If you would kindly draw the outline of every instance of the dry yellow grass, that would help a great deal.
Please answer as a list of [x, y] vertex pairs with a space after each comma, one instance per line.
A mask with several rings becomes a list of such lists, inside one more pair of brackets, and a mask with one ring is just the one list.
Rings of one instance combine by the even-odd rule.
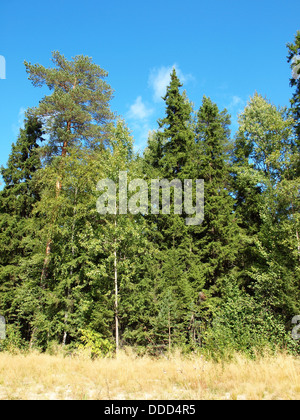
[[232, 362], [218, 363], [207, 361], [201, 357], [195, 357], [187, 359], [177, 355], [168, 359], [163, 358], [156, 360], [147, 357], [137, 358], [132, 355], [121, 353], [117, 359], [100, 359], [93, 361], [83, 356], [73, 358], [60, 355], [52, 356], [45, 354], [31, 353], [27, 355], [13, 355], [6, 353], [0, 353], [0, 399], [24, 399], [28, 400], [47, 399], [57, 399], [62, 400], [71, 399], [136, 400], [156, 400], [185, 399], [189, 400], [218, 399], [300, 399], [300, 359], [287, 355], [279, 355], [275, 357], [266, 357], [253, 361], [237, 355]]

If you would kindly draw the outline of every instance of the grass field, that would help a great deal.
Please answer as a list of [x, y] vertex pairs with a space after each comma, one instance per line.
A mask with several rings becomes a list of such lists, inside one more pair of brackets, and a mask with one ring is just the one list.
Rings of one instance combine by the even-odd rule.
[[231, 361], [226, 363], [207, 361], [201, 357], [184, 358], [178, 355], [167, 359], [163, 358], [155, 360], [147, 357], [139, 358], [123, 353], [116, 358], [92, 360], [84, 356], [72, 357], [34, 353], [23, 355], [14, 355], [0, 352], [0, 400], [12, 399], [35, 400], [41, 399], [54, 400], [88, 399], [113, 400], [151, 400], [190, 399], [194, 400], [209, 399], [292, 399], [300, 399], [300, 359], [287, 355], [281, 355], [250, 360], [238, 355]]

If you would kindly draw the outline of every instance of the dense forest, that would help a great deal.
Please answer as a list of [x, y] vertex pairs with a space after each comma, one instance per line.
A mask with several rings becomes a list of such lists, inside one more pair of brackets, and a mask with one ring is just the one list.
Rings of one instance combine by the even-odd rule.
[[[34, 87], [48, 87], [49, 95], [42, 98], [36, 107], [27, 110], [24, 126], [12, 147], [6, 167], [0, 168], [4, 184], [0, 197], [0, 313], [6, 320], [7, 338], [0, 341], [1, 351], [14, 348], [47, 350], [59, 345], [71, 352], [82, 346], [92, 347], [95, 354], [104, 355], [111, 354], [128, 345], [139, 353], [162, 354], [178, 348], [185, 353], [200, 351], [213, 355], [236, 351], [252, 354], [265, 349], [299, 352], [299, 342], [292, 337], [293, 317], [300, 314], [300, 217], [299, 213], [300, 157], [300, 30], [292, 43], [287, 45], [287, 60], [291, 67], [291, 104], [289, 108], [277, 107], [256, 91], [240, 115], [236, 135], [231, 135], [231, 116], [207, 96], [203, 96], [200, 108], [195, 110], [174, 68], [164, 97], [165, 113], [157, 123], [157, 130], [150, 133], [143, 155], [134, 153], [134, 140], [124, 119], [114, 114], [110, 107], [113, 92], [107, 81], [107, 73], [86, 56], [77, 56], [69, 61], [59, 52], [53, 52], [51, 68], [25, 62], [27, 74]], [[199, 224], [187, 224], [185, 212], [147, 212], [140, 199], [141, 211], [130, 212], [122, 211], [100, 214], [97, 208], [100, 180], [109, 179], [118, 184], [120, 171], [127, 173], [127, 181], [141, 179], [150, 184], [151, 180], [204, 180], [204, 221]], [[117, 196], [124, 195], [124, 186], [119, 185]]]

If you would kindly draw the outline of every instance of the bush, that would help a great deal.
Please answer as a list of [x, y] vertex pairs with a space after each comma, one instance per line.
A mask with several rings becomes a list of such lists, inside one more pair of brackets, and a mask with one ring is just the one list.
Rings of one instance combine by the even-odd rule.
[[215, 312], [213, 321], [211, 326], [206, 333], [205, 342], [205, 346], [209, 353], [217, 357], [227, 357], [236, 352], [243, 352], [252, 357], [258, 354], [262, 354], [267, 349], [273, 353], [280, 349], [287, 350], [293, 352], [296, 348], [296, 343], [286, 331], [284, 319], [279, 315], [275, 315], [271, 308], [265, 306], [253, 297], [248, 295], [235, 286], [230, 285], [227, 289], [227, 295], [220, 307]]
[[83, 343], [79, 345], [79, 349], [90, 350], [92, 358], [101, 357], [111, 357], [115, 351], [115, 347], [109, 339], [105, 339], [100, 333], [90, 330], [81, 329], [80, 332], [81, 333], [80, 340]]
[[15, 324], [7, 324], [6, 327], [6, 338], [2, 340], [0, 340], [0, 351], [7, 351], [11, 353], [18, 353], [21, 351], [26, 351], [28, 348], [28, 344], [22, 337], [21, 331], [19, 326]]

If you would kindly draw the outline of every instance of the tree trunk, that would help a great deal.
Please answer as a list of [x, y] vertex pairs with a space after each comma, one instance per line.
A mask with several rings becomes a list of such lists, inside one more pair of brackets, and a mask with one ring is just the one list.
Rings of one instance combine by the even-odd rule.
[[34, 327], [31, 334], [29, 345], [29, 348], [31, 351], [34, 343], [36, 330], [36, 327]]
[[[67, 337], [67, 331], [65, 330], [63, 334], [63, 336], [62, 345], [64, 346], [66, 345]], [[66, 312], [65, 311], [64, 322], [66, 326], [68, 318], [68, 313]]]
[[[115, 320], [116, 338], [115, 336], [116, 342], [116, 351], [118, 354], [119, 348], [119, 326], [118, 307], [118, 280], [117, 261], [117, 256], [116, 241], [116, 237], [114, 240], [114, 275], [115, 295]], [[117, 223], [116, 218], [115, 220], [115, 229], [117, 225]]]
[[[41, 284], [47, 276], [47, 268], [49, 261], [49, 257], [51, 253], [51, 246], [52, 240], [48, 239], [46, 247], [46, 253], [43, 266], [41, 277]], [[58, 178], [56, 182], [56, 198], [58, 198], [60, 194], [62, 188], [62, 184], [60, 178]], [[67, 143], [66, 139], [63, 144], [62, 153], [61, 152], [61, 157], [65, 158], [67, 154], [68, 141]], [[67, 123], [67, 132], [70, 132], [71, 128], [71, 123], [69, 120]]]
[[171, 323], [170, 310], [168, 313], [168, 325], [169, 341], [169, 355], [171, 352]]
[[[71, 292], [69, 286], [67, 286], [66, 295], [67, 300], [65, 312], [64, 316], [64, 320], [65, 330], [63, 336], [63, 340], [62, 342], [63, 346], [66, 345], [68, 333], [67, 332], [67, 324], [69, 316], [70, 311], [71, 313], [72, 307], [74, 305], [70, 305], [69, 301]], [[77, 196], [78, 190], [76, 186], [74, 197], [75, 195], [74, 202], [73, 214], [72, 233], [71, 239], [72, 249], [72, 257], [74, 260], [75, 252], [74, 242], [75, 234], [75, 225], [76, 223], [75, 218], [76, 214]], [[70, 278], [72, 278], [73, 274], [73, 268], [71, 265], [70, 272]]]
[[[300, 263], [300, 242], [299, 233], [297, 227], [296, 228], [296, 237], [297, 241], [298, 257]], [[291, 204], [293, 216], [294, 216], [294, 215], [295, 211], [294, 213], [293, 201], [291, 201]]]
[[44, 261], [41, 277], [41, 287], [44, 288], [44, 280], [47, 276], [47, 269], [49, 261], [49, 257], [51, 252], [51, 243], [52, 243], [51, 239], [47, 241], [46, 250], [46, 255]]
[[296, 227], [296, 235], [297, 241], [298, 255], [299, 263], [300, 261], [300, 243], [298, 230]]
[[[68, 154], [67, 153], [68, 142], [66, 141], [65, 140], [63, 144], [61, 156], [64, 157]], [[67, 131], [69, 132], [71, 128], [71, 124], [69, 121], [67, 124]]]

